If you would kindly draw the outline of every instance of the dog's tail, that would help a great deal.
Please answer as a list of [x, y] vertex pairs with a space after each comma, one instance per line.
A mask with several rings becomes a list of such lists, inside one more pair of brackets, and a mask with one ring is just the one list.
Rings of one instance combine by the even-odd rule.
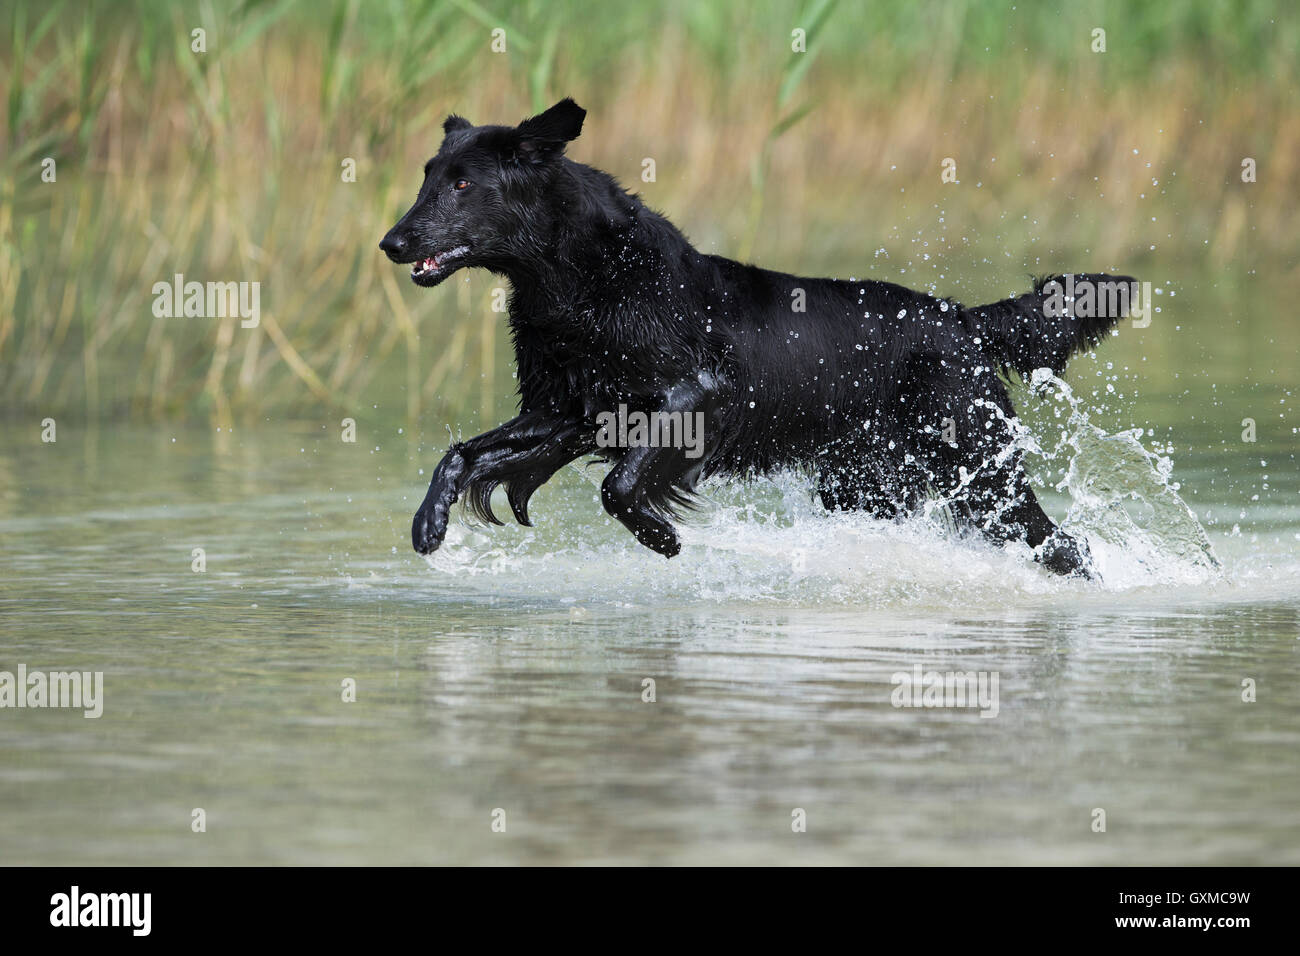
[[1071, 354], [1096, 345], [1104, 334], [1126, 317], [1136, 301], [1133, 297], [1138, 284], [1130, 277], [1099, 274], [1082, 274], [1039, 278], [1034, 283], [1034, 290], [1021, 296], [986, 305], [961, 309], [961, 318], [970, 333], [982, 339], [981, 349], [996, 360], [1004, 371], [1013, 370], [1027, 378], [1035, 369], [1047, 367], [1060, 376]]

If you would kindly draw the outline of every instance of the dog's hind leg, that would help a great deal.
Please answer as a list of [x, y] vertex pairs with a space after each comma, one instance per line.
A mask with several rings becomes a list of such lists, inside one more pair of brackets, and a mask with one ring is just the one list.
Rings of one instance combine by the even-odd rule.
[[998, 467], [980, 469], [960, 492], [954, 512], [962, 522], [974, 527], [991, 540], [999, 543], [1014, 539], [1023, 540], [1035, 550], [1035, 559], [1057, 574], [1090, 577], [1091, 558], [1085, 543], [1060, 530], [1040, 506], [1017, 455]]
[[470, 493], [472, 509], [488, 520], [496, 521], [488, 503], [492, 490], [505, 481], [512, 509], [520, 523], [527, 524], [527, 498], [561, 466], [595, 449], [594, 430], [581, 421], [556, 418], [545, 413], [533, 412], [521, 415], [499, 427], [469, 440], [454, 444], [436, 467], [424, 500], [412, 522], [412, 540], [414, 548], [420, 554], [429, 554], [439, 547], [445, 534], [451, 507], [462, 493]]
[[1000, 381], [994, 389], [988, 389], [993, 401], [972, 401], [966, 396], [956, 403], [960, 410], [949, 412], [948, 420], [956, 433], [956, 442], [937, 441], [936, 458], [944, 462], [954, 518], [996, 542], [1022, 540], [1035, 551], [1035, 559], [1056, 574], [1091, 577], [1092, 556], [1086, 543], [1066, 534], [1052, 522], [1035, 495], [1023, 467], [1023, 454], [1013, 446], [1014, 434], [1010, 424], [1016, 414]]
[[919, 410], [917, 444], [922, 448], [936, 489], [950, 499], [952, 513], [959, 524], [976, 530], [992, 541], [1022, 540], [1035, 550], [1035, 558], [1053, 573], [1090, 577], [1091, 558], [1085, 543], [1061, 531], [1041, 508], [1022, 466], [1023, 454], [1014, 445], [1014, 409], [1002, 383], [989, 373], [980, 383], [980, 395], [965, 382], [952, 376], [932, 375], [925, 390], [913, 389], [914, 406]]

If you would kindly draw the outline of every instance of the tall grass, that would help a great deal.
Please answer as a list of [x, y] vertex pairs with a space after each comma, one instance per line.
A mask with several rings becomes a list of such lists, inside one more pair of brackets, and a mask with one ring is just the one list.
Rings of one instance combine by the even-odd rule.
[[[478, 122], [511, 122], [571, 93], [591, 112], [573, 156], [609, 169], [680, 223], [703, 248], [812, 273], [879, 274], [975, 299], [1013, 288], [1026, 272], [1073, 265], [1193, 274], [1211, 268], [1243, 282], [1262, 271], [1294, 281], [1300, 121], [1293, 107], [1300, 29], [1265, 3], [1190, 2], [1171, 12], [1156, 4], [1100, 2], [1023, 9], [969, 2], [609, 4], [430, 0], [67, 3], [15, 2], [6, 9], [0, 34], [0, 395], [9, 414], [66, 411], [94, 416], [210, 416], [222, 423], [257, 416], [349, 414], [419, 421], [440, 417], [494, 418], [508, 411], [511, 364], [486, 274], [422, 294], [376, 251], [377, 240], [415, 194], [421, 162], [437, 147], [441, 119], [453, 109]], [[154, 318], [151, 285], [180, 272], [188, 279], [261, 282], [262, 324], [246, 330], [235, 320]], [[957, 159], [960, 183], [940, 184], [942, 158]], [[1107, 28], [1107, 53], [1090, 52], [1090, 30]], [[808, 53], [791, 52], [791, 29], [808, 30]], [[1240, 182], [1240, 161], [1257, 160], [1258, 183]], [[193, 29], [206, 29], [207, 53], [191, 52]], [[505, 29], [507, 53], [491, 52], [494, 28]], [[656, 182], [640, 181], [645, 157], [656, 160]], [[57, 163], [57, 181], [41, 181], [44, 158]], [[340, 177], [346, 157], [357, 161], [357, 182]]]

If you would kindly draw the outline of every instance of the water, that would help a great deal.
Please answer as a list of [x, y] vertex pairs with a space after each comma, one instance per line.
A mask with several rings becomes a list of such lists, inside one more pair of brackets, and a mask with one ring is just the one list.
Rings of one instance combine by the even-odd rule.
[[[104, 671], [104, 716], [93, 721], [72, 710], [0, 710], [0, 863], [1046, 863], [1300, 863], [1300, 620], [1300, 488], [1290, 390], [1276, 385], [1110, 395], [1113, 377], [1097, 362], [1076, 379], [1074, 403], [1059, 389], [1025, 407], [1046, 508], [1089, 539], [1103, 577], [1093, 583], [1049, 577], [1019, 548], [996, 549], [951, 535], [938, 514], [899, 526], [822, 513], [795, 476], [747, 489], [714, 484], [671, 563], [639, 547], [599, 509], [596, 468], [567, 470], [533, 499], [534, 529], [455, 526], [429, 562], [409, 552], [408, 523], [442, 440], [431, 422], [425, 450], [395, 427], [361, 426], [357, 444], [341, 443], [334, 421], [239, 428], [59, 425], [57, 444], [41, 444], [36, 423], [10, 422], [0, 434], [0, 669]], [[997, 673], [999, 710], [893, 707], [894, 674], [922, 670]], [[1240, 420], [1252, 414], [1262, 423], [1257, 443], [1240, 442]], [[207, 832], [191, 832], [193, 809], [206, 811]], [[796, 807], [807, 813], [807, 833], [791, 832]], [[1095, 808], [1106, 810], [1106, 832], [1092, 832]], [[193, 548], [204, 548], [206, 571], [192, 571]], [[346, 678], [356, 680], [357, 702], [342, 701]], [[1243, 702], [1243, 681], [1255, 680], [1257, 700]], [[655, 702], [642, 701], [644, 679], [654, 680]]]

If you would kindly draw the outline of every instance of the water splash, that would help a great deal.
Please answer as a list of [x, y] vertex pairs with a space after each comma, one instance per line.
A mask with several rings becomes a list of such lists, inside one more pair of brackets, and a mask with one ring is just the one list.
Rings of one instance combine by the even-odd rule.
[[1087, 409], [1068, 384], [1043, 368], [1032, 376], [1031, 390], [1064, 406], [1066, 418], [1055, 446], [1048, 451], [1029, 438], [1026, 450], [1050, 462], [1064, 463], [1064, 477], [1055, 489], [1069, 494], [1072, 502], [1062, 526], [1070, 533], [1087, 537], [1102, 576], [1109, 586], [1119, 588], [1162, 583], [1186, 583], [1223, 577], [1223, 570], [1205, 530], [1192, 510], [1178, 494], [1180, 485], [1173, 479], [1173, 461], [1142, 446], [1142, 428], [1108, 433], [1090, 421]]
[[680, 525], [682, 553], [670, 562], [642, 547], [600, 509], [598, 491], [604, 469], [574, 465], [539, 493], [535, 529], [512, 526], [484, 529], [454, 521], [442, 548], [428, 559], [431, 569], [455, 579], [456, 587], [499, 597], [538, 598], [563, 602], [642, 605], [660, 602], [727, 602], [864, 608], [991, 607], [1065, 597], [1085, 599], [1098, 590], [1123, 590], [1156, 585], [1198, 585], [1224, 577], [1203, 527], [1177, 493], [1170, 459], [1144, 449], [1138, 429], [1109, 434], [1089, 421], [1088, 411], [1066, 384], [1045, 371], [1031, 383], [1039, 397], [1059, 404], [1060, 431], [1052, 445], [1044, 445], [1021, 421], [1013, 422], [1017, 446], [1034, 463], [1047, 463], [1065, 474], [1056, 489], [1070, 498], [1064, 529], [1089, 541], [1101, 582], [1055, 577], [1034, 563], [1030, 548], [1015, 541], [1001, 547], [957, 533], [941, 501], [903, 522], [878, 521], [860, 514], [826, 512], [815, 499], [806, 475], [785, 473], [763, 482], [710, 481], [702, 489], [702, 508]]

